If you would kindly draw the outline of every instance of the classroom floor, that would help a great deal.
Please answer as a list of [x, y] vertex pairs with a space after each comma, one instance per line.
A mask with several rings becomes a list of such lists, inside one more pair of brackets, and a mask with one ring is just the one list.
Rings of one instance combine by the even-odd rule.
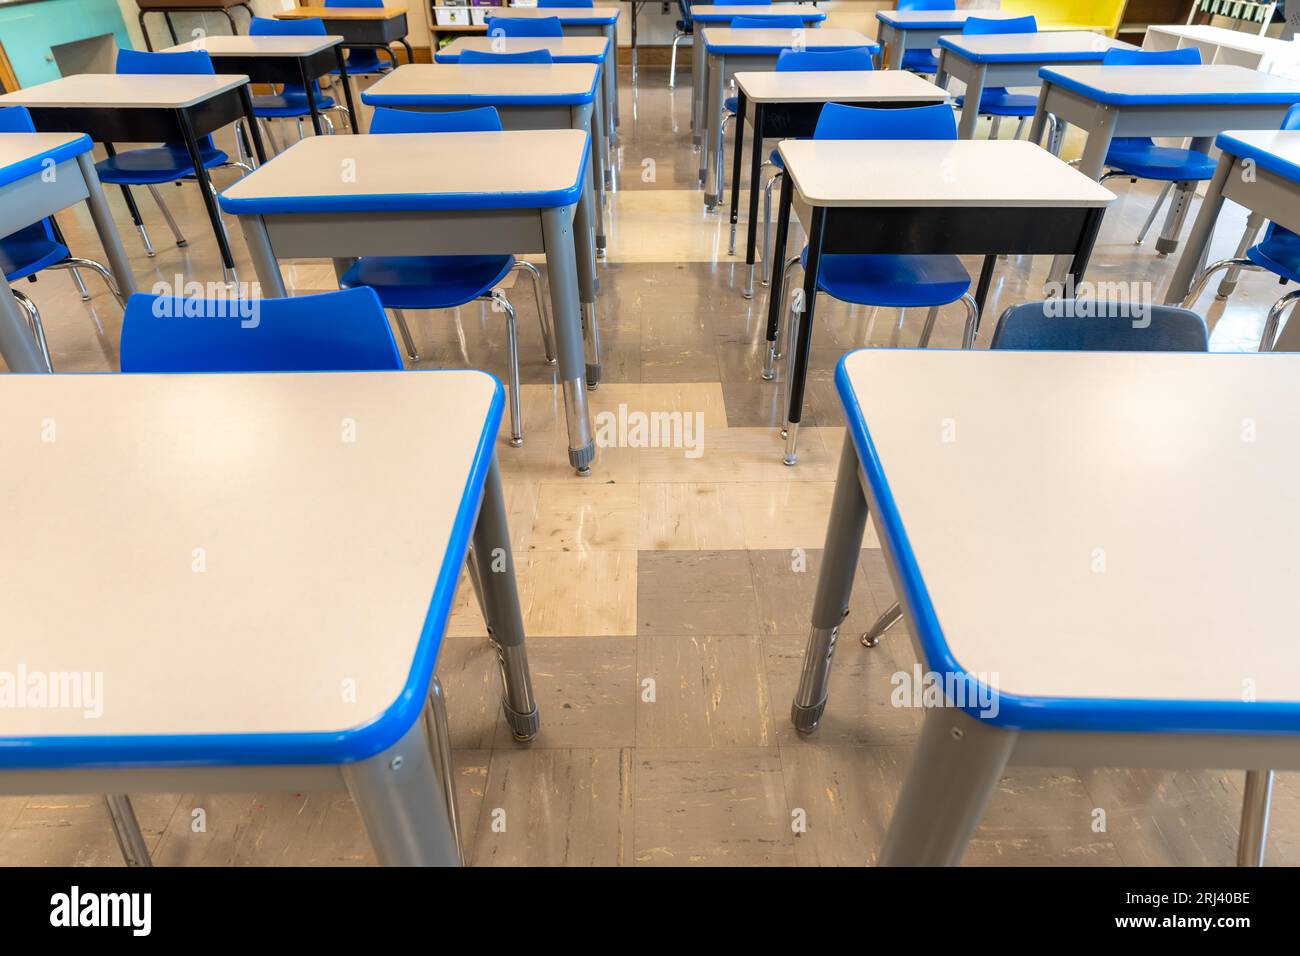
[[[567, 465], [561, 398], [543, 358], [532, 295], [526, 284], [509, 292], [520, 312], [526, 443], [519, 450], [500, 443], [542, 731], [531, 746], [513, 743], [500, 716], [498, 675], [470, 589], [463, 586], [438, 668], [447, 692], [466, 856], [474, 865], [861, 865], [877, 856], [920, 723], [919, 712], [890, 706], [890, 676], [916, 660], [901, 625], [870, 651], [854, 639], [893, 598], [888, 575], [870, 532], [850, 619], [838, 650], [827, 717], [814, 737], [798, 738], [789, 723], [843, 429], [830, 378], [837, 357], [852, 346], [914, 344], [922, 317], [852, 308], [824, 299], [819, 304], [808, 402], [797, 469], [780, 461], [778, 387], [760, 380], [766, 296], [743, 300], [744, 258], [728, 255], [726, 216], [704, 214], [689, 130], [689, 72], [669, 92], [666, 69], [641, 68], [637, 89], [623, 71], [618, 186], [609, 201], [609, 249], [598, 306], [604, 355], [604, 383], [591, 396], [592, 413], [675, 411], [701, 416], [703, 448], [696, 458], [681, 448], [603, 448], [591, 478], [578, 480]], [[1012, 772], [1004, 779], [965, 858], [968, 864], [1230, 865], [1234, 862], [1242, 773], [1059, 769]], [[168, 795], [133, 798], [153, 856], [158, 865], [372, 864], [375, 859], [347, 794]], [[121, 859], [98, 797], [0, 798], [0, 864], [119, 865]], [[39, 303], [58, 371], [114, 370], [122, 314], [89, 274], [93, 299], [83, 304], [65, 272], [22, 287]], [[116, 190], [110, 193], [140, 285], [220, 279], [219, 259], [196, 190], [190, 185], [164, 190], [191, 244], [178, 250], [151, 200], [140, 199], [158, 254], [147, 260]], [[503, 316], [473, 305], [454, 312], [409, 313], [423, 367], [478, 366], [506, 377]], [[1112, 180], [1119, 199], [1108, 212], [1088, 279], [1152, 283], [1144, 294], [1158, 301], [1174, 263], [1132, 243], [1157, 190]], [[1252, 349], [1279, 286], [1270, 277], [1246, 275], [1232, 299], [1209, 310], [1215, 350]], [[1269, 863], [1300, 863], [1300, 777], [1280, 774], [1274, 797]], [[1047, 262], [1012, 259], [1001, 262], [978, 347], [983, 347], [1002, 308], [1039, 296]], [[286, 279], [298, 293], [335, 287], [329, 264], [287, 264]], [[60, 218], [74, 251], [99, 254], [84, 209]], [[1210, 258], [1231, 255], [1245, 218], [1229, 203]], [[960, 342], [959, 310], [947, 309], [932, 344], [950, 348]], [[255, 278], [240, 236], [230, 219], [242, 280]]]

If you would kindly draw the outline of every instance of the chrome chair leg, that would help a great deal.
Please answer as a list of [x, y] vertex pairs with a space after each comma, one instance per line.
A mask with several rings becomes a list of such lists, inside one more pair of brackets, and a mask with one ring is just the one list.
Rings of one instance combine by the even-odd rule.
[[989, 139], [997, 139], [999, 135], [1002, 120], [1002, 116], [992, 116]]
[[1020, 139], [1023, 135], [1028, 119], [1027, 117], [1021, 117], [1018, 122], [1014, 136], [1015, 139]]
[[1166, 183], [1149, 213], [1134, 243], [1136, 245], [1142, 245], [1160, 210], [1174, 185], [1172, 181]]
[[299, 141], [303, 140], [305, 135], [302, 117], [299, 116], [295, 118], [298, 142]]
[[413, 361], [418, 361], [420, 357], [414, 342], [404, 314], [403, 310], [394, 308], [392, 311], [398, 326], [401, 337], [409, 358]]
[[[1264, 214], [1257, 212], [1251, 212], [1248, 217], [1246, 227], [1233, 258], [1244, 258], [1248, 250], [1256, 241], [1258, 234], [1264, 223]], [[1227, 299], [1235, 289], [1238, 277], [1238, 269], [1230, 268], [1216, 291], [1216, 299], [1223, 300]]]
[[1276, 345], [1283, 315], [1300, 299], [1300, 290], [1294, 290], [1274, 303], [1267, 314], [1266, 321], [1259, 346], [1259, 352], [1273, 351]]
[[[79, 278], [79, 269], [84, 268], [90, 269], [100, 275], [109, 290], [121, 307], [125, 308], [125, 301], [113, 275], [105, 265], [97, 261], [81, 257], [71, 257], [49, 267], [51, 269], [69, 269], [75, 277]], [[85, 294], [82, 299], [88, 299], [89, 295]], [[85, 290], [84, 284], [80, 287]]]
[[688, 34], [677, 32], [674, 37], [671, 46], [670, 69], [670, 74], [668, 88], [675, 89], [675, 79], [677, 62], [678, 44], [689, 35]]
[[1181, 304], [1182, 308], [1190, 308], [1199, 297], [1213, 275], [1217, 272], [1229, 269], [1234, 269], [1240, 271], [1265, 271], [1250, 260], [1243, 257], [1222, 260], [1215, 262], [1204, 269], [1193, 281], [1187, 294]]
[[104, 794], [104, 799], [124, 861], [128, 867], [152, 867], [152, 862], [129, 797], [125, 794]]
[[880, 615], [867, 631], [862, 634], [860, 640], [864, 647], [874, 647], [878, 645], [882, 636], [902, 618], [901, 605], [896, 601]]
[[263, 117], [260, 121], [262, 124], [267, 143], [271, 148], [272, 155], [278, 154], [281, 150], [277, 139], [274, 134], [272, 125], [269, 119]]
[[14, 297], [27, 313], [28, 323], [37, 344], [47, 371], [53, 372], [47, 341], [38, 309], [34, 302], [25, 294], [15, 289], [10, 288]]
[[152, 258], [157, 256], [145, 226], [142, 222], [136, 226], [141, 237], [142, 243], [146, 253], [147, 257]]
[[976, 337], [979, 314], [978, 305], [971, 294], [967, 293], [960, 300], [966, 308], [967, 313], [963, 336], [962, 349], [973, 349]]
[[321, 114], [321, 118], [325, 124], [327, 135], [335, 135], [335, 128], [333, 122], [328, 115]]
[[940, 310], [939, 306], [933, 306], [928, 310], [927, 315], [918, 343], [918, 348], [927, 348]]
[[149, 184], [147, 188], [173, 234], [178, 247], [186, 247], [189, 241], [181, 232], [177, 222], [162, 198], [160, 193], [155, 185]]
[[88, 301], [90, 298], [90, 294], [79, 271], [76, 267], [70, 267], [70, 271], [74, 282], [83, 301]]
[[505, 313], [507, 322], [509, 375], [511, 437], [509, 442], [512, 447], [520, 447], [523, 442], [517, 320], [515, 309], [501, 289], [494, 289], [480, 300], [490, 302], [494, 311], [501, 311]]
[[762, 285], [766, 287], [770, 285], [771, 274], [772, 270], [771, 265], [772, 252], [771, 247], [771, 213], [773, 190], [783, 174], [778, 170], [768, 181], [764, 186], [763, 241], [762, 260], [763, 264]]
[[533, 264], [525, 260], [517, 260], [513, 269], [527, 273], [530, 277], [538, 311], [539, 321], [543, 338], [547, 365], [552, 366], [556, 365], [557, 359], [554, 341], [554, 332], [549, 310], [549, 301], [543, 294], [540, 270]]
[[[778, 323], [775, 340], [769, 343], [761, 376], [766, 381], [774, 381], [776, 370], [776, 361], [782, 355], [781, 340], [783, 330], [787, 327], [788, 323], [780, 321], [785, 310], [784, 296], [778, 311]], [[794, 256], [789, 259], [785, 265], [783, 274], [784, 282], [783, 288], [788, 290], [793, 269], [800, 263], [800, 257]]]
[[431, 679], [428, 698], [429, 706], [425, 711], [426, 729], [435, 770], [441, 780], [446, 808], [455, 840], [458, 859], [463, 866], [465, 862], [455, 788], [456, 782], [454, 764], [454, 756], [450, 745], [449, 728], [444, 693], [436, 673]]
[[1264, 863], [1271, 795], [1274, 781], [1274, 770], [1247, 770], [1244, 790], [1237, 851], [1237, 867], [1262, 867]]

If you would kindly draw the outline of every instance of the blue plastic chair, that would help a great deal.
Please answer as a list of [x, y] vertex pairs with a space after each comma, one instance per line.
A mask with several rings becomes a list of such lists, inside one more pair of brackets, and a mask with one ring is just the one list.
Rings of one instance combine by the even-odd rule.
[[[261, 120], [274, 149], [280, 151], [267, 121], [274, 119], [294, 119], [297, 124], [298, 138], [302, 139], [304, 134], [302, 120], [311, 114], [305, 89], [301, 83], [285, 83], [278, 94], [253, 96], [254, 114]], [[287, 20], [255, 17], [250, 21], [249, 36], [328, 36], [323, 20], [319, 18]], [[345, 106], [336, 102], [334, 98], [323, 93], [317, 82], [312, 80], [313, 95], [319, 112], [336, 111], [345, 116], [348, 112]], [[329, 118], [323, 116], [329, 132], [334, 133], [334, 125]]]
[[[1002, 117], [1018, 117], [1020, 121], [1016, 133], [1016, 138], [1020, 137], [1027, 119], [1034, 115], [1037, 105], [1037, 97], [1025, 94], [1011, 94], [1006, 87], [988, 87], [983, 90], [979, 106], [979, 115], [990, 115], [994, 119], [989, 138], [997, 138]], [[1034, 15], [1002, 19], [968, 17], [961, 33], [967, 35], [1018, 34], [1039, 32]], [[956, 100], [957, 108], [963, 108], [965, 97], [960, 95]]]
[[1186, 308], [1148, 304], [1140, 314], [1129, 303], [1089, 302], [1087, 310], [1096, 314], [1089, 316], [1061, 316], [1062, 300], [1048, 300], [1025, 303], [1008, 308], [999, 319], [990, 341], [990, 349], [1058, 351], [1147, 351], [1208, 352], [1208, 332], [1204, 318]]
[[[940, 307], [960, 301], [967, 310], [962, 349], [974, 345], [978, 308], [970, 292], [971, 277], [956, 255], [838, 254], [821, 255], [817, 291], [838, 300], [864, 306], [900, 309], [900, 322], [905, 308], [923, 307], [929, 310], [917, 347], [927, 347]], [[822, 109], [813, 139], [818, 140], [956, 140], [957, 129], [953, 111], [946, 104], [894, 109], [873, 109], [829, 103]], [[791, 305], [786, 328], [785, 354], [789, 354], [796, 335], [799, 318], [791, 275], [795, 266], [806, 264], [807, 247], [799, 255], [786, 261], [785, 288], [791, 290]], [[784, 408], [789, 408], [789, 392], [792, 376], [787, 376]], [[786, 452], [796, 451], [791, 443]]]
[[[923, 49], [914, 49], [905, 51], [901, 63], [901, 69], [922, 74], [936, 74], [938, 69], [938, 58], [933, 50]], [[897, 11], [952, 11], [956, 9], [956, 0], [898, 0]]]
[[541, 49], [507, 53], [502, 53], [480, 50], [466, 49], [460, 53], [458, 62], [466, 64], [549, 64], [554, 61], [551, 52], [546, 49]]
[[[1270, 220], [1261, 241], [1253, 243], [1255, 228], [1249, 224], [1242, 239], [1236, 256], [1210, 264], [1194, 280], [1182, 304], [1186, 308], [1194, 304], [1213, 275], [1221, 271], [1230, 270], [1230, 276], [1219, 289], [1219, 298], [1227, 298], [1235, 284], [1235, 275], [1240, 270], [1268, 272], [1278, 276], [1282, 284], [1300, 283], [1300, 235]], [[1283, 317], [1300, 297], [1300, 288], [1280, 297], [1268, 311], [1258, 351], [1271, 351], [1275, 346]], [[1290, 108], [1281, 126], [1282, 130], [1300, 130], [1300, 103]]]
[[[175, 237], [178, 248], [186, 246], [187, 241], [156, 187], [160, 185], [195, 178], [195, 169], [184, 143], [165, 143], [160, 146], [134, 149], [110, 155], [95, 165], [101, 182], [120, 186], [148, 257], [155, 257], [155, 251], [130, 189], [134, 185], [146, 186]], [[215, 71], [210, 55], [201, 50], [172, 53], [138, 51], [122, 49], [117, 53], [116, 70], [118, 74], [183, 75], [214, 75]], [[247, 173], [253, 168], [244, 160], [231, 160], [225, 152], [217, 148], [210, 135], [198, 139], [199, 152], [204, 169], [238, 168]], [[218, 220], [213, 223], [214, 229], [224, 229], [224, 225]]]
[[[84, 302], [90, 297], [78, 271], [81, 266], [95, 271], [103, 278], [110, 292], [122, 303], [121, 296], [111, 272], [101, 263], [95, 260], [72, 256], [52, 216], [41, 220], [0, 239], [0, 269], [11, 286], [23, 278], [35, 283], [37, 273], [49, 269], [69, 269]], [[31, 298], [19, 290], [11, 288], [11, 292], [27, 314], [28, 322], [47, 369], [52, 370], [51, 358], [38, 307]], [[27, 107], [0, 108], [0, 133], [36, 133], [35, 127]]]
[[556, 17], [521, 17], [493, 16], [487, 20], [487, 31], [489, 36], [540, 38], [559, 38], [564, 36], [560, 19]]
[[678, 44], [684, 39], [693, 38], [693, 19], [691, 13], [691, 5], [689, 0], [675, 0], [680, 15], [675, 24], [675, 32], [671, 46], [669, 89], [675, 88], [675, 77], [676, 73]]
[[[874, 70], [874, 59], [869, 49], [864, 47], [840, 51], [784, 50], [778, 56], [774, 72], [851, 71]], [[773, 191], [785, 170], [778, 150], [773, 149], [759, 171], [771, 167], [776, 172], [768, 179], [764, 187], [762, 282], [764, 286], [770, 285], [771, 265], [770, 239], [771, 235], [771, 208]], [[732, 243], [734, 252], [735, 229], [733, 225]]]
[[[340, 288], [367, 287], [375, 291], [384, 307], [393, 311], [407, 351], [413, 361], [420, 358], [404, 316], [403, 309], [453, 309], [477, 300], [491, 304], [493, 311], [505, 313], [507, 323], [511, 417], [511, 444], [518, 447], [523, 441], [516, 311], [503, 291], [496, 287], [514, 269], [528, 273], [532, 282], [549, 365], [556, 364], [553, 339], [538, 269], [529, 262], [506, 255], [420, 256], [369, 256], [358, 259], [339, 279]], [[374, 111], [370, 128], [371, 135], [481, 131], [501, 131], [500, 117], [494, 106], [447, 113], [407, 111], [380, 107]]]
[[[379, 49], [348, 47], [346, 64], [349, 75], [358, 75], [377, 74], [389, 72], [397, 66], [396, 54], [388, 47], [384, 45], [383, 50], [389, 58], [389, 62], [382, 62], [379, 58]], [[385, 0], [325, 0], [324, 7], [357, 8], [383, 8]]]
[[[1184, 148], [1157, 146], [1150, 137], [1121, 137], [1113, 139], [1105, 159], [1106, 170], [1101, 177], [1102, 183], [1111, 178], [1125, 176], [1135, 182], [1139, 179], [1159, 180], [1165, 183], [1134, 244], [1141, 245], [1171, 190], [1175, 188], [1192, 189], [1191, 183], [1212, 179], [1215, 167], [1215, 160], [1205, 152]], [[1103, 60], [1104, 66], [1199, 65], [1202, 61], [1200, 50], [1194, 46], [1177, 50], [1157, 51], [1119, 49], [1107, 51]]]
[[213, 373], [341, 371], [394, 371], [404, 367], [381, 303], [373, 291], [363, 288], [296, 297], [237, 300], [197, 300], [136, 293], [127, 302], [121, 337], [120, 360], [123, 373]]

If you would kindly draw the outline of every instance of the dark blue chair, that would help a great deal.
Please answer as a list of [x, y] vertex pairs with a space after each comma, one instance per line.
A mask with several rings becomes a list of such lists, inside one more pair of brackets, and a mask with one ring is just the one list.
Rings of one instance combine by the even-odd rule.
[[487, 21], [487, 31], [489, 36], [540, 38], [563, 38], [563, 29], [559, 17], [506, 17], [492, 16]]
[[466, 49], [459, 54], [459, 62], [466, 64], [549, 64], [554, 61], [550, 50], [541, 49], [507, 53], [502, 53], [480, 50]]
[[[779, 53], [774, 72], [851, 71], [874, 70], [874, 61], [869, 49], [865, 47], [840, 51], [807, 51], [786, 50]], [[771, 266], [770, 235], [772, 194], [784, 171], [783, 164], [778, 150], [774, 148], [760, 170], [771, 167], [777, 170], [764, 186], [763, 251], [762, 257], [763, 267], [762, 282], [765, 287], [770, 284]], [[752, 281], [747, 286], [746, 298], [752, 297]], [[735, 228], [733, 224], [732, 231], [732, 250], [734, 253]]]
[[[156, 187], [160, 185], [195, 178], [195, 167], [184, 143], [165, 143], [159, 146], [134, 149], [110, 155], [95, 165], [101, 182], [120, 186], [148, 256], [153, 258], [155, 251], [130, 190], [130, 186], [146, 186], [171, 230], [179, 247], [187, 246], [187, 241]], [[147, 52], [122, 49], [117, 53], [116, 70], [118, 74], [148, 74], [152, 75], [183, 74], [214, 75], [215, 71], [210, 55], [202, 50], [171, 53]], [[252, 171], [250, 164], [241, 160], [231, 160], [225, 152], [217, 148], [209, 134], [198, 141], [200, 158], [205, 169], [238, 168], [246, 173]], [[225, 227], [219, 218], [213, 222], [214, 231]]]
[[[35, 283], [37, 273], [49, 269], [69, 269], [84, 302], [91, 297], [77, 271], [84, 266], [99, 274], [121, 305], [122, 299], [113, 276], [107, 267], [95, 260], [72, 256], [52, 216], [41, 220], [0, 239], [0, 269], [11, 286], [23, 278]], [[50, 355], [38, 307], [31, 298], [19, 290], [11, 288], [11, 292], [27, 314], [28, 322], [47, 369], [52, 370]], [[27, 107], [0, 108], [0, 133], [36, 133], [35, 127]]]
[[[346, 64], [349, 75], [361, 75], [385, 73], [397, 67], [396, 54], [386, 45], [383, 50], [389, 58], [389, 62], [382, 62], [379, 58], [379, 49], [349, 47]], [[324, 7], [355, 8], [383, 8], [385, 0], [325, 0]]]
[[[1212, 179], [1216, 162], [1207, 154], [1193, 149], [1157, 146], [1150, 137], [1122, 137], [1113, 139], [1105, 159], [1106, 170], [1101, 178], [1102, 182], [1115, 177], [1158, 180], [1165, 183], [1134, 244], [1141, 245], [1171, 190], [1176, 187], [1191, 190], [1193, 183]], [[1177, 50], [1157, 51], [1119, 49], [1107, 51], [1103, 60], [1103, 66], [1199, 65], [1202, 61], [1200, 50], [1194, 46]]]
[[[505, 313], [507, 326], [511, 412], [511, 445], [519, 446], [523, 441], [516, 310], [498, 286], [514, 269], [528, 273], [532, 282], [549, 365], [555, 363], [552, 334], [537, 268], [528, 262], [506, 255], [420, 256], [369, 256], [358, 259], [339, 279], [340, 288], [369, 287], [385, 308], [393, 311], [406, 348], [413, 361], [420, 358], [404, 316], [403, 309], [452, 309], [477, 301], [489, 303], [494, 311]], [[380, 107], [374, 111], [370, 128], [371, 135], [481, 131], [501, 131], [499, 113], [492, 107], [445, 113], [406, 111]]]
[[[305, 89], [301, 83], [285, 83], [278, 94], [253, 96], [254, 114], [261, 120], [274, 149], [280, 151], [267, 121], [273, 119], [292, 119], [296, 121], [299, 140], [303, 137], [303, 119], [311, 114]], [[311, 18], [288, 20], [254, 17], [249, 24], [249, 36], [328, 36], [323, 20], [319, 18]], [[319, 112], [336, 111], [345, 116], [348, 112], [346, 107], [322, 92], [318, 84], [312, 80], [312, 92]], [[334, 133], [333, 123], [327, 116], [323, 116], [329, 132]]]
[[[691, 15], [691, 5], [689, 0], [675, 0], [680, 15], [675, 24], [675, 32], [671, 46], [669, 89], [675, 88], [675, 77], [676, 73], [678, 44], [684, 39], [693, 38], [693, 19]], [[693, 63], [692, 69], [696, 69]]]
[[[938, 58], [933, 50], [923, 49], [913, 49], [905, 52], [901, 62], [901, 69], [922, 74], [936, 74], [938, 69]], [[956, 9], [956, 0], [898, 0], [897, 11], [952, 11]]]
[[[827, 254], [821, 255], [817, 291], [839, 300], [863, 306], [900, 309], [900, 321], [906, 308], [926, 307], [929, 311], [917, 347], [927, 347], [940, 307], [960, 301], [965, 306], [966, 316], [962, 348], [970, 348], [974, 342], [978, 310], [970, 291], [971, 277], [955, 255]], [[817, 140], [956, 140], [958, 131], [952, 109], [945, 104], [895, 109], [872, 109], [830, 103], [823, 107], [813, 138]], [[799, 312], [792, 307], [796, 301], [790, 276], [795, 266], [806, 264], [807, 247], [799, 256], [793, 257], [786, 263], [785, 288], [792, 291], [786, 331], [785, 355], [796, 340]], [[787, 374], [784, 407], [788, 409], [791, 376]], [[787, 447], [787, 458], [796, 452], [792, 440]], [[763, 377], [772, 377], [766, 369]]]
[[363, 288], [296, 297], [242, 300], [198, 300], [136, 293], [127, 302], [121, 337], [121, 371], [125, 373], [208, 373], [343, 371], [393, 371], [404, 367], [381, 303], [373, 291]]
[[[991, 116], [993, 120], [989, 138], [997, 138], [1002, 117], [1016, 117], [1020, 119], [1015, 138], [1020, 137], [1026, 122], [1036, 111], [1037, 97], [1025, 94], [1011, 94], [1006, 87], [987, 87], [983, 91], [979, 105], [979, 114]], [[1000, 19], [972, 17], [966, 20], [962, 33], [970, 35], [1037, 33], [1038, 29], [1035, 17], [1029, 16]], [[957, 108], [964, 108], [964, 95], [956, 98]]]
[[1147, 305], [1141, 317], [1129, 303], [1090, 302], [1087, 311], [1098, 313], [1091, 316], [1061, 316], [1062, 300], [1047, 300], [1020, 304], [1007, 309], [999, 319], [990, 341], [990, 349], [1061, 351], [1169, 351], [1208, 352], [1208, 332], [1204, 319], [1191, 310], [1171, 306]]
[[[1235, 285], [1235, 274], [1240, 270], [1269, 272], [1278, 276], [1281, 284], [1300, 283], [1300, 236], [1286, 228], [1270, 221], [1260, 242], [1252, 244], [1255, 230], [1249, 227], [1241, 242], [1245, 250], [1234, 257], [1216, 262], [1205, 268], [1194, 280], [1182, 304], [1185, 308], [1193, 305], [1213, 275], [1220, 271], [1231, 270], [1232, 285]], [[1259, 351], [1271, 351], [1275, 346], [1283, 317], [1300, 297], [1300, 288], [1281, 297], [1269, 308], [1259, 346]], [[1282, 130], [1300, 130], [1300, 103], [1290, 108], [1282, 124]], [[1220, 298], [1226, 298], [1232, 287], [1226, 282], [1220, 289]]]

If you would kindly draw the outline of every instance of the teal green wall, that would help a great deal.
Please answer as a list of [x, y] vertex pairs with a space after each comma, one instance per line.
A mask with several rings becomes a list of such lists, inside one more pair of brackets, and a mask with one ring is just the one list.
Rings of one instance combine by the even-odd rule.
[[119, 47], [132, 47], [117, 0], [37, 0], [33, 2], [0, 5], [0, 38], [21, 86], [29, 86], [58, 78], [61, 74], [51, 58], [51, 46], [112, 33]]

